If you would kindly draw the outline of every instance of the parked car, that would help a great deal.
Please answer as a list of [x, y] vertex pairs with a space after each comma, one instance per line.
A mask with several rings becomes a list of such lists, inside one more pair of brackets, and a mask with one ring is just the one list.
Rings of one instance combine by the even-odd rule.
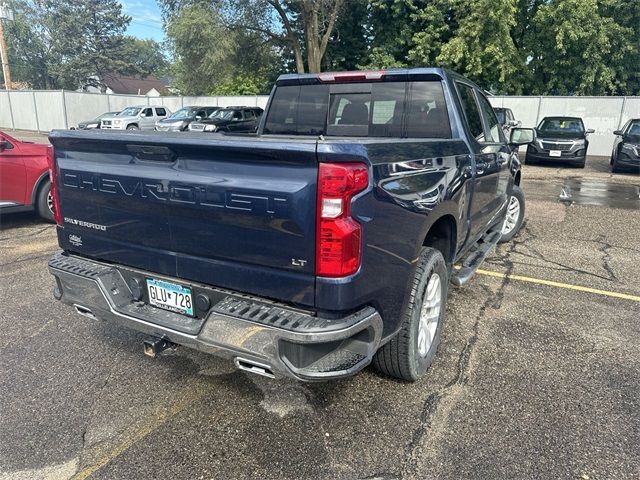
[[556, 116], [558, 117], [544, 117], [536, 129], [536, 140], [528, 146], [525, 159], [525, 163], [531, 164], [540, 161], [559, 161], [569, 163], [580, 168], [584, 168], [589, 144], [587, 136], [595, 131], [591, 129], [585, 130], [582, 119], [577, 117]]
[[622, 128], [613, 132], [616, 137], [614, 141], [613, 149], [610, 162], [612, 172], [619, 172], [625, 169], [636, 173], [640, 173], [640, 119], [630, 119]]
[[18, 140], [0, 131], [0, 213], [7, 213], [34, 210], [46, 220], [53, 221], [53, 202], [51, 194], [47, 156], [52, 150], [50, 145], [27, 142]]
[[227, 107], [219, 109], [205, 119], [189, 124], [189, 131], [220, 132], [255, 132], [259, 123], [260, 118], [264, 109], [257, 107]]
[[196, 106], [188, 106], [180, 109], [166, 118], [156, 121], [155, 130], [160, 131], [186, 131], [191, 123], [194, 121], [199, 121], [208, 117], [222, 107], [206, 106], [207, 107]]
[[102, 114], [95, 118], [91, 120], [84, 121], [78, 124], [77, 128], [82, 130], [87, 129], [99, 129], [101, 121], [104, 118], [111, 117], [116, 115], [120, 112], [108, 112]]
[[515, 119], [515, 117], [511, 109], [503, 107], [498, 107], [493, 109], [494, 110], [501, 126], [507, 131], [513, 127], [520, 127], [522, 123], [521, 121]]
[[101, 120], [101, 129], [136, 130], [154, 130], [156, 122], [167, 117], [170, 113], [166, 107], [158, 106], [133, 106], [126, 108], [115, 116], [110, 117], [106, 117]]
[[140, 136], [133, 145], [123, 133], [55, 131], [49, 136], [56, 150], [51, 166], [56, 191], [57, 234], [63, 252], [50, 259], [50, 271], [57, 279], [53, 296], [85, 316], [127, 326], [145, 333], [144, 352], [153, 357], [169, 346], [181, 344], [233, 360], [239, 369], [268, 377], [287, 376], [302, 380], [325, 380], [352, 375], [371, 363], [390, 376], [412, 381], [422, 377], [434, 359], [442, 333], [449, 282], [465, 285], [498, 241], [510, 241], [522, 225], [525, 207], [519, 160], [510, 143], [524, 144], [534, 139], [534, 129], [514, 129], [508, 141], [483, 90], [465, 78], [443, 69], [415, 69], [288, 75], [279, 77], [256, 136]]

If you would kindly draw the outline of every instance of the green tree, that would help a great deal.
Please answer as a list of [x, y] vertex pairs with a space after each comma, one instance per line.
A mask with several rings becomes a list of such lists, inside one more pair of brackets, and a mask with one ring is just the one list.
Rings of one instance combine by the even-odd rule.
[[320, 72], [325, 54], [339, 16], [343, 9], [344, 0], [232, 0], [229, 19], [230, 23], [234, 28], [250, 30], [262, 33], [273, 45], [284, 46], [293, 53], [297, 73]]
[[133, 67], [124, 54], [125, 39], [124, 34], [131, 18], [123, 14], [121, 4], [116, 0], [75, 0], [71, 2], [64, 0], [42, 0], [40, 6], [43, 11], [45, 27], [50, 35], [50, 59], [56, 59], [48, 67], [57, 84], [64, 88], [74, 89], [82, 85], [93, 86], [105, 89], [102, 78], [109, 73], [132, 73]]
[[233, 51], [234, 41], [232, 33], [226, 27], [219, 10], [210, 4], [204, 2], [184, 7], [172, 16], [167, 23], [167, 32], [174, 55], [174, 63], [171, 71], [175, 76], [175, 85], [183, 95], [198, 95], [210, 92], [214, 85], [227, 79], [232, 66], [231, 57], [228, 53]]
[[264, 92], [264, 86], [259, 84], [254, 77], [236, 76], [217, 84], [210, 93], [213, 95], [257, 95]]
[[[492, 90], [498, 93], [522, 93], [522, 82], [521, 73], [524, 68], [525, 61], [515, 45], [511, 35], [513, 29], [516, 24], [517, 0], [471, 0], [458, 6], [456, 13], [458, 28], [450, 39], [443, 45], [436, 60], [439, 64], [453, 69], [475, 81], [486, 89]], [[442, 28], [434, 30], [436, 36], [446, 28], [445, 23], [441, 21]]]
[[638, 28], [629, 28], [622, 25], [608, 15], [605, 7], [612, 3], [596, 0], [554, 0], [539, 7], [532, 21], [534, 32], [531, 39], [536, 43], [532, 48], [533, 54], [529, 67], [532, 71], [533, 79], [530, 91], [535, 94], [556, 94], [599, 95], [625, 93], [625, 85], [633, 70], [638, 71], [638, 64], [632, 65], [628, 63], [638, 45]]
[[124, 50], [123, 55], [132, 65], [131, 71], [136, 74], [145, 77], [152, 75], [159, 77], [168, 73], [169, 64], [162, 44], [152, 39], [141, 39], [130, 36], [126, 36], [123, 47]]
[[48, 49], [45, 33], [38, 12], [31, 4], [13, 1], [9, 4], [15, 14], [15, 20], [4, 23], [13, 82], [24, 82], [37, 89], [54, 88], [54, 79], [49, 75]]
[[369, 0], [350, 0], [341, 11], [337, 18], [334, 31], [331, 36], [322, 62], [324, 70], [353, 70], [357, 68], [359, 63], [367, 56], [369, 47]]
[[[205, 1], [188, 4], [172, 4], [165, 7], [166, 28], [173, 57], [171, 71], [175, 77], [175, 85], [181, 93], [189, 95], [198, 95], [224, 91], [231, 95], [245, 90], [248, 94], [268, 93], [271, 85], [280, 71], [282, 62], [280, 53], [277, 48], [266, 41], [263, 35], [255, 31], [230, 27], [223, 17], [224, 11], [218, 3]], [[236, 87], [232, 86], [234, 81], [238, 83]]]
[[370, 0], [370, 28], [371, 36], [369, 57], [362, 59], [359, 63], [362, 68], [370, 69], [399, 67], [407, 65], [409, 51], [412, 45], [412, 39], [418, 26], [414, 22], [412, 16], [417, 10], [414, 0]]
[[135, 65], [126, 57], [124, 33], [131, 19], [122, 13], [122, 5], [116, 0], [75, 0], [71, 2], [64, 0], [14, 0], [11, 5], [16, 13], [16, 21], [11, 24], [8, 32], [11, 62], [18, 65], [16, 80], [26, 81], [36, 88], [63, 88], [76, 89], [83, 86], [105, 87], [101, 79], [108, 73], [136, 73]]

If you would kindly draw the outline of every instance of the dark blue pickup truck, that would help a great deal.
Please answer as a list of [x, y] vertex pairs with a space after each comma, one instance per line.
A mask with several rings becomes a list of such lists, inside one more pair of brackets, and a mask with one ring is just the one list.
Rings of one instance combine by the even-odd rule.
[[406, 380], [416, 380], [431, 366], [442, 332], [449, 284], [464, 285], [497, 242], [513, 238], [523, 221], [524, 207], [517, 147], [533, 140], [533, 130], [514, 128], [508, 141], [483, 90], [464, 78], [442, 69], [423, 68], [366, 72], [348, 72], [280, 76], [256, 134], [228, 134], [53, 131], [49, 137], [55, 149], [50, 162], [60, 252], [50, 260], [49, 267], [56, 280], [54, 296], [86, 317], [113, 322], [148, 334], [143, 348], [151, 357], [176, 343], [234, 360], [237, 368], [270, 377], [287, 376], [303, 380], [331, 379], [354, 374], [372, 362], [383, 373]]

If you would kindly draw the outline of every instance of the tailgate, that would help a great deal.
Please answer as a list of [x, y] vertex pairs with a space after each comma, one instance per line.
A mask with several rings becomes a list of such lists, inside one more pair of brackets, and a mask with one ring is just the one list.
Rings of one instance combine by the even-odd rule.
[[61, 212], [64, 222], [59, 231], [61, 246], [66, 250], [102, 260], [131, 266], [171, 276], [309, 306], [313, 306], [314, 290], [316, 187], [317, 177], [316, 140], [279, 141], [268, 139], [229, 137], [202, 134], [130, 133], [55, 131], [50, 138], [55, 148]]

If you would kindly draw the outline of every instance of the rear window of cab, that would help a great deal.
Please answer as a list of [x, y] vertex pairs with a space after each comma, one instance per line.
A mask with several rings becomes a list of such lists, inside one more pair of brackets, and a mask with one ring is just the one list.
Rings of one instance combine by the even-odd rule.
[[397, 82], [302, 85], [278, 86], [275, 91], [264, 127], [263, 134], [347, 136], [392, 137], [405, 138], [452, 138], [442, 84], [438, 81], [424, 81], [406, 82]]

